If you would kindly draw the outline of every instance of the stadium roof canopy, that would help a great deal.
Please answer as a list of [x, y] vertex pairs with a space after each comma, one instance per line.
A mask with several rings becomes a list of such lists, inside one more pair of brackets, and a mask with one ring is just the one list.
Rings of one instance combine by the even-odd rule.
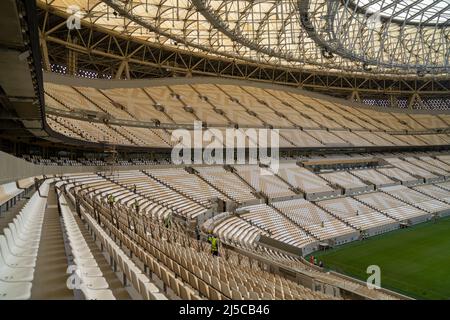
[[303, 69], [378, 73], [385, 74], [420, 74], [444, 75], [450, 72], [450, 0], [257, 0], [251, 1], [181, 0], [37, 0], [86, 21], [126, 35], [161, 45], [235, 59], [280, 66], [299, 67]]

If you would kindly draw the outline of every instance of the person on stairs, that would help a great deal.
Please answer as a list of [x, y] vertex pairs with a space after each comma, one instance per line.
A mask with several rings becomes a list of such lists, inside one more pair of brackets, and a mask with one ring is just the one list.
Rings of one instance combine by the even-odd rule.
[[140, 207], [139, 203], [137, 199], [135, 199], [133, 206], [134, 206], [136, 214], [139, 215]]
[[164, 221], [164, 225], [168, 230], [171, 226], [172, 222], [172, 214], [170, 213], [165, 217]]
[[219, 250], [218, 245], [219, 247], [219, 240], [214, 236], [212, 235], [208, 237], [208, 242], [212, 243], [211, 244], [211, 252], [213, 256], [219, 256]]

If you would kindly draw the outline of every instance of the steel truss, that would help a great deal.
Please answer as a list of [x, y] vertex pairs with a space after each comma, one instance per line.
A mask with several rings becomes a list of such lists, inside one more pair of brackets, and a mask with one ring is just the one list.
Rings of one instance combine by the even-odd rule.
[[432, 98], [437, 109], [448, 109], [450, 96], [450, 76], [420, 77], [413, 75], [382, 75], [363, 72], [335, 72], [318, 69], [314, 70], [252, 61], [248, 59], [239, 59], [187, 47], [179, 47], [152, 42], [131, 36], [127, 33], [115, 31], [84, 20], [81, 29], [68, 30], [65, 19], [70, 15], [44, 3], [38, 2], [40, 8], [38, 12], [42, 55], [45, 69], [50, 71], [53, 67], [64, 66], [64, 73], [76, 73], [83, 77], [82, 71], [89, 71], [92, 77], [134, 78], [146, 78], [180, 76], [214, 76], [287, 85], [332, 94], [336, 96], [369, 102], [375, 97], [390, 106], [399, 106], [398, 101], [405, 101], [408, 108], [427, 108], [427, 100]]
[[427, 73], [450, 73], [450, 2], [439, 0], [398, 0], [394, 1], [378, 0], [298, 0], [298, 6], [301, 16], [302, 23], [309, 36], [321, 47], [327, 51], [353, 61], [359, 61], [365, 65], [374, 68], [382, 67], [409, 70], [423, 75]]

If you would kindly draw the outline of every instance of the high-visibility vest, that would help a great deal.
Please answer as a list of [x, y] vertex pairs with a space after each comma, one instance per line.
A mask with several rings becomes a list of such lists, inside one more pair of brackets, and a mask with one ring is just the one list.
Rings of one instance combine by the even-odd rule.
[[216, 237], [212, 237], [211, 240], [211, 251], [216, 252], [214, 251], [218, 251], [218, 246], [217, 248], [218, 242], [218, 241]]

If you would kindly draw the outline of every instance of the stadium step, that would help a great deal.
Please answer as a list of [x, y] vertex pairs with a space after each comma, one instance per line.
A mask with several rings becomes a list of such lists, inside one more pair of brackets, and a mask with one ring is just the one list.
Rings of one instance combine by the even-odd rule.
[[47, 202], [47, 206], [45, 211], [40, 243], [37, 258], [34, 277], [31, 294], [31, 299], [49, 299], [68, 300], [74, 298], [73, 292], [67, 288], [66, 282], [68, 278], [67, 269], [67, 260], [64, 247], [64, 242], [58, 210], [56, 193], [53, 186], [50, 186]]

